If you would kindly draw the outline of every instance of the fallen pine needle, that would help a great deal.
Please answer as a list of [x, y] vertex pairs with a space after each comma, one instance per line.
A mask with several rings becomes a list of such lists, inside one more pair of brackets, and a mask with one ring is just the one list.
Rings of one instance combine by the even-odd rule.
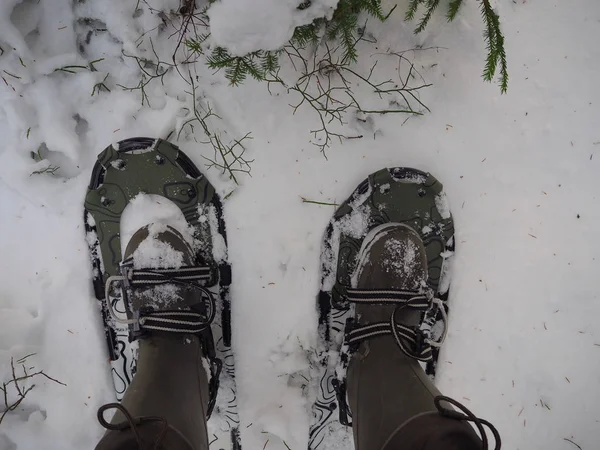
[[303, 203], [308, 203], [320, 205], [329, 206], [339, 206], [339, 204], [335, 203], [321, 202], [317, 201], [309, 200], [303, 197], [299, 197], [301, 198]]
[[581, 450], [583, 450], [582, 447], [570, 439], [566, 438], [563, 438], [564, 440], [569, 442], [574, 445]]

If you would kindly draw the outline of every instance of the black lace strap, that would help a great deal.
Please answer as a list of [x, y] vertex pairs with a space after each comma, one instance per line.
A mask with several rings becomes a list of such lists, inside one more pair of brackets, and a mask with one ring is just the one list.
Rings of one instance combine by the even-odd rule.
[[348, 288], [346, 296], [347, 300], [353, 303], [386, 304], [403, 304], [409, 307], [417, 309], [427, 309], [430, 304], [429, 298], [422, 292], [407, 290], [381, 289], [358, 289]]
[[181, 284], [197, 283], [204, 285], [211, 284], [213, 277], [213, 269], [208, 266], [186, 266], [178, 268], [162, 268], [140, 269], [133, 269], [133, 258], [129, 258], [121, 263], [121, 271], [126, 278], [131, 287], [141, 287], [171, 283], [183, 283]]
[[140, 315], [138, 323], [141, 330], [181, 333], [198, 334], [205, 330], [210, 324], [212, 320], [211, 318], [199, 313], [191, 311], [157, 311]]

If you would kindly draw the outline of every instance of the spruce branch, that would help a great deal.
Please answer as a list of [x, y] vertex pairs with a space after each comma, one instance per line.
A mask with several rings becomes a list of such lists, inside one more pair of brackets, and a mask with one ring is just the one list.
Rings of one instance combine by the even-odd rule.
[[505, 49], [504, 46], [504, 37], [500, 29], [499, 17], [491, 6], [489, 0], [481, 0], [481, 12], [485, 25], [484, 38], [488, 52], [483, 73], [483, 77], [485, 81], [492, 81], [500, 64], [500, 78], [499, 80], [502, 94], [506, 92], [508, 83], [508, 76]]
[[447, 18], [449, 22], [454, 20], [461, 6], [462, 6], [463, 0], [451, 0], [449, 4], [447, 16]]
[[[485, 81], [492, 81], [498, 70], [499, 74], [498, 82], [502, 93], [507, 92], [508, 82], [508, 74], [506, 56], [504, 44], [504, 37], [500, 29], [500, 22], [499, 17], [492, 7], [489, 0], [479, 0], [481, 12], [485, 27], [483, 35], [486, 46], [487, 52], [484, 68], [482, 76]], [[413, 20], [420, 5], [423, 4], [425, 8], [424, 14], [416, 28], [414, 33], [419, 33], [423, 31], [429, 23], [432, 16], [440, 3], [440, 0], [410, 0], [405, 16], [405, 20]], [[454, 20], [459, 10], [463, 3], [463, 0], [450, 0], [446, 17], [448, 21]]]
[[438, 6], [441, 0], [427, 0], [427, 8], [426, 12], [416, 28], [415, 33], [419, 33], [423, 31], [428, 24], [434, 12]]
[[405, 21], [409, 21], [413, 20], [420, 4], [424, 2], [426, 0], [410, 0], [409, 5], [405, 14]]

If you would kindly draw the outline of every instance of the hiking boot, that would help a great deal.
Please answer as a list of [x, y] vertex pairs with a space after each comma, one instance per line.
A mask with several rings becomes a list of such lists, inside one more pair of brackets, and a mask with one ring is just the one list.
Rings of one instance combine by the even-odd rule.
[[[135, 278], [130, 278], [127, 293], [129, 308], [128, 317], [137, 317], [142, 325], [138, 331], [139, 349], [136, 375], [127, 389], [121, 404], [109, 404], [99, 411], [100, 421], [109, 430], [95, 449], [99, 450], [117, 450], [135, 448], [151, 448], [191, 450], [208, 450], [206, 422], [209, 411], [209, 380], [205, 360], [207, 344], [196, 321], [186, 319], [187, 315], [211, 315], [206, 304], [205, 290], [181, 281], [186, 269], [195, 266], [194, 253], [181, 234], [171, 227], [159, 225], [151, 225], [138, 230], [127, 245], [122, 266], [139, 270]], [[112, 408], [118, 409], [109, 425], [102, 417], [105, 410]]]
[[[392, 450], [407, 449], [438, 450], [474, 450], [487, 449], [471, 427], [464, 422], [472, 418], [440, 405], [440, 399], [465, 408], [453, 400], [442, 396], [425, 373], [418, 358], [425, 356], [418, 338], [423, 316], [420, 304], [427, 301], [428, 295], [420, 297], [418, 293], [427, 293], [427, 259], [424, 245], [419, 235], [408, 225], [397, 223], [387, 223], [371, 230], [364, 240], [358, 255], [357, 267], [352, 279], [351, 296], [363, 289], [372, 296], [368, 303], [357, 302], [355, 308], [357, 326], [364, 327], [392, 320], [398, 324], [397, 334], [363, 339], [350, 360], [347, 376], [347, 393], [353, 420], [353, 430], [356, 450]], [[411, 293], [413, 297], [402, 305], [385, 305], [385, 300], [391, 291]], [[470, 413], [478, 427], [484, 422]], [[496, 430], [489, 425], [496, 437]]]
[[[352, 416], [356, 450], [379, 450], [400, 424], [420, 413], [436, 410], [433, 399], [440, 394], [423, 370], [418, 361], [402, 352], [393, 336], [387, 335], [363, 341], [350, 360], [348, 371], [348, 398]], [[388, 223], [375, 228], [366, 236], [359, 252], [357, 268], [353, 276], [353, 287], [357, 289], [391, 289], [417, 292], [424, 289], [427, 278], [427, 262], [425, 248], [419, 235], [407, 225], [396, 223]], [[396, 322], [411, 327], [420, 325], [422, 312], [408, 307], [399, 308], [395, 305], [357, 303], [355, 307], [357, 322], [360, 326], [390, 321], [390, 317], [394, 314]]]

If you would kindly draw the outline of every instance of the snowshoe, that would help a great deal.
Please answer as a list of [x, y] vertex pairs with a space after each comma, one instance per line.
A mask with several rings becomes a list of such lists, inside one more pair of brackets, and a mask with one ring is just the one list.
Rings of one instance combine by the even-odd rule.
[[[321, 286], [318, 298], [319, 328], [317, 357], [312, 369], [311, 377], [312, 393], [316, 395], [309, 438], [309, 450], [322, 450], [341, 447], [353, 448], [351, 414], [347, 397], [347, 369], [352, 355], [363, 341], [380, 336], [393, 336], [401, 350], [407, 355], [420, 362], [428, 375], [434, 378], [439, 348], [445, 337], [448, 308], [449, 276], [448, 259], [454, 251], [454, 227], [442, 185], [431, 175], [411, 168], [391, 168], [373, 173], [357, 187], [353, 194], [338, 208], [326, 230], [321, 257]], [[399, 223], [414, 233], [424, 246], [427, 271], [422, 277], [427, 280], [417, 289], [410, 290], [394, 289], [357, 289], [357, 269], [361, 256], [369, 246], [368, 237], [380, 235], [387, 228], [397, 228]], [[397, 322], [393, 314], [383, 322], [366, 325], [358, 324], [355, 315], [356, 304], [367, 303], [396, 306], [398, 310], [408, 305], [420, 314], [415, 326], [407, 326]]]
[[[231, 345], [231, 302], [229, 293], [231, 270], [227, 260], [227, 240], [221, 202], [213, 187], [185, 154], [171, 143], [159, 139], [143, 138], [132, 138], [107, 147], [99, 156], [93, 170], [84, 205], [84, 220], [91, 257], [95, 298], [100, 302], [116, 396], [120, 401], [136, 373], [137, 353], [137, 340], [149, 332], [167, 327], [170, 331], [200, 333], [209, 379], [208, 431], [211, 438], [210, 447], [218, 449], [240, 449], [234, 361]], [[193, 265], [178, 269], [156, 268], [149, 271], [133, 266], [131, 258], [123, 259], [121, 239], [122, 216], [127, 206], [140, 194], [165, 197], [180, 209], [190, 230]], [[131, 285], [147, 286], [166, 282], [179, 283], [199, 289], [206, 304], [203, 314], [192, 312], [169, 312], [137, 310], [131, 306]]]

